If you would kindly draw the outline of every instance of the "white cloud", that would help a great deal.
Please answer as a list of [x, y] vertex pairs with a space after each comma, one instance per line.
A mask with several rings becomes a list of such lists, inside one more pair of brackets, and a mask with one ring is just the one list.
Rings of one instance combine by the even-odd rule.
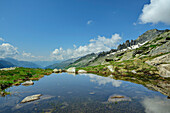
[[148, 4], [144, 5], [144, 7], [142, 11], [143, 12], [140, 16], [139, 19], [142, 21], [140, 22], [144, 24], [148, 23], [152, 23], [156, 24], [160, 22], [162, 22], [166, 24], [169, 24], [170, 25], [170, 0], [151, 0], [150, 3], [151, 4]]
[[76, 48], [72, 49], [68, 49], [64, 50], [62, 47], [58, 49], [56, 49], [53, 51], [51, 56], [57, 60], [61, 60], [73, 58], [79, 57], [92, 53], [98, 53], [104, 51], [108, 51], [112, 48], [117, 47], [118, 42], [122, 39], [121, 38], [119, 34], [113, 34], [111, 38], [107, 38], [103, 36], [104, 37], [98, 36], [98, 38], [96, 39], [91, 39], [89, 44], [88, 45], [80, 46]]
[[[92, 79], [90, 79], [91, 82], [98, 83], [100, 85], [105, 85], [110, 83], [113, 85], [111, 86], [117, 87], [121, 87], [119, 86], [123, 83], [121, 81], [112, 79], [113, 78], [99, 76], [98, 75], [90, 74], [82, 74], [83, 76], [88, 76]], [[80, 75], [81, 75], [81, 74], [80, 74]]]
[[93, 21], [94, 20], [91, 20], [87, 21], [87, 23], [88, 25], [92, 23]]
[[1, 37], [0, 37], [0, 41], [6, 41]]
[[8, 57], [12, 57], [12, 58], [16, 57], [16, 56], [19, 52], [18, 53], [17, 48], [12, 45], [8, 43], [2, 43], [0, 46], [0, 57], [3, 58]]
[[143, 107], [144, 105], [145, 111], [147, 113], [169, 113], [170, 109], [170, 100], [157, 97], [153, 97], [155, 98], [145, 98], [142, 103]]

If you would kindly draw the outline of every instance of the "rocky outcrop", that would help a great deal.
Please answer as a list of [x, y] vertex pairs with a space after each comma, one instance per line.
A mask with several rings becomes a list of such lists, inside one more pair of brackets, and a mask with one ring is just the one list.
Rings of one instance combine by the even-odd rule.
[[163, 55], [155, 58], [150, 61], [146, 61], [147, 64], [154, 66], [156, 66], [159, 72], [160, 76], [165, 77], [170, 77], [170, 52], [169, 54]]
[[169, 54], [163, 55], [155, 58], [150, 61], [146, 61], [146, 63], [153, 66], [157, 66], [157, 65], [166, 63], [170, 63], [170, 52]]
[[71, 68], [67, 69], [67, 72], [70, 73], [75, 73], [76, 72], [76, 68], [74, 67], [69, 67]]
[[170, 64], [162, 64], [158, 66], [158, 68], [159, 72], [162, 77], [170, 77]]
[[117, 49], [119, 50], [124, 49], [131, 46], [136, 45], [139, 43], [144, 43], [144, 42], [152, 40], [152, 39], [158, 35], [159, 35], [165, 32], [170, 31], [168, 30], [163, 30], [151, 29], [153, 30], [149, 30], [144, 33], [135, 40], [131, 40], [131, 41], [128, 40], [124, 43], [119, 45]]
[[114, 66], [110, 65], [106, 67], [112, 72], [114, 72], [113, 67]]
[[58, 73], [60, 71], [58, 69], [54, 69], [53, 72], [54, 73]]
[[161, 53], [165, 53], [170, 52], [170, 41], [166, 43], [151, 50], [149, 54], [152, 56], [153, 56], [157, 55]]
[[43, 96], [40, 94], [35, 94], [37, 95], [28, 96], [24, 98], [21, 102], [22, 103], [30, 102], [36, 100], [40, 99], [40, 96]]
[[29, 81], [27, 81], [21, 84], [24, 86], [27, 86], [32, 85], [35, 83], [31, 80]]

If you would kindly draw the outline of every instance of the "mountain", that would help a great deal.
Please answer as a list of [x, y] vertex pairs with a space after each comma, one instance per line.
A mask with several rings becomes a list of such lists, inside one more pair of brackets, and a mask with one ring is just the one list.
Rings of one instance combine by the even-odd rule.
[[164, 30], [163, 30], [151, 29], [153, 30], [149, 30], [144, 33], [135, 40], [131, 40], [131, 41], [128, 40], [124, 43], [119, 45], [117, 49], [119, 50], [124, 49], [133, 45], [137, 45], [139, 43], [144, 43], [144, 42], [152, 40], [153, 38], [165, 32], [170, 31], [168, 29]]
[[3, 60], [11, 63], [17, 67], [21, 67], [32, 68], [42, 68], [42, 67], [34, 63], [26, 61], [19, 61], [15, 59], [11, 58], [4, 58], [2, 59], [1, 57], [1, 60]]
[[66, 68], [73, 67], [84, 67], [88, 65], [88, 61], [89, 62], [97, 57], [98, 55], [94, 53], [90, 54], [84, 56], [80, 58], [74, 62], [69, 64], [70, 65], [66, 66]]
[[5, 68], [14, 67], [14, 65], [13, 64], [9, 62], [4, 60], [0, 60], [0, 68]]
[[144, 56], [153, 56], [170, 52], [170, 30], [161, 30], [153, 29], [146, 32], [140, 36], [135, 40], [130, 42], [128, 40], [124, 43], [119, 45], [117, 49], [113, 49], [109, 51], [103, 52], [100, 53], [95, 56], [94, 57], [94, 58], [88, 61], [88, 55], [81, 58], [69, 65], [69, 67], [73, 66], [76, 67], [95, 66], [100, 65], [104, 65], [109, 64], [109, 61], [120, 61], [132, 59], [136, 57], [137, 56], [141, 57]]
[[69, 64], [74, 62], [79, 58], [74, 58], [70, 59], [63, 61], [62, 62], [53, 64], [46, 67], [44, 68], [46, 69], [50, 68], [51, 69], [56, 69], [54, 68], [61, 69], [62, 69], [69, 65]]
[[34, 61], [32, 62], [42, 67], [46, 67], [53, 64], [62, 62], [60, 61]]

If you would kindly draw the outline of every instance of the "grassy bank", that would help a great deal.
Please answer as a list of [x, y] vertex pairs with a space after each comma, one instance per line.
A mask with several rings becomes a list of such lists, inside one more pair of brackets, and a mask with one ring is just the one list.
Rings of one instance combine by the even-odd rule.
[[49, 75], [53, 72], [52, 71], [51, 69], [39, 69], [25, 68], [19, 67], [21, 68], [16, 68], [15, 70], [11, 70], [5, 71], [0, 70], [0, 92], [4, 90], [6, 88], [13, 85], [19, 85], [23, 82], [29, 80], [37, 80], [41, 78], [45, 75]]
[[[109, 64], [104, 65], [90, 66], [86, 67], [82, 67], [76, 68], [76, 71], [81, 70], [85, 70], [89, 73], [93, 73], [99, 75], [107, 77], [111, 75], [112, 78], [121, 80], [132, 81], [136, 83], [146, 85], [144, 84], [149, 83], [156, 84], [158, 80], [159, 81], [165, 81], [170, 80], [170, 78], [164, 78], [160, 76], [158, 71], [156, 67], [152, 66], [149, 65], [144, 62], [151, 59], [151, 57], [145, 57], [145, 58], [138, 59], [140, 58], [135, 58], [130, 60], [118, 61], [110, 61]], [[112, 66], [114, 71], [112, 72], [106, 67], [108, 66]]]

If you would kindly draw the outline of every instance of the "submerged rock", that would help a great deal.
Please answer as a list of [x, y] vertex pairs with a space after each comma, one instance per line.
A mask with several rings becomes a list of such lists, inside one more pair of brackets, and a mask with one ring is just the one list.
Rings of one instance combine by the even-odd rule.
[[42, 95], [41, 98], [35, 101], [31, 101], [23, 103], [19, 103], [11, 109], [13, 109], [14, 110], [19, 109], [23, 107], [28, 106], [28, 105], [38, 103], [42, 101], [43, 100], [47, 100], [55, 97], [56, 96], [46, 95]]
[[78, 73], [87, 73], [87, 71], [83, 70], [79, 70]]
[[107, 103], [108, 101], [108, 103], [113, 102], [127, 101], [131, 101], [132, 100], [128, 97], [120, 95], [111, 95], [108, 99]]
[[71, 73], [75, 73], [76, 72], [76, 68], [74, 67], [72, 67], [66, 70], [68, 71], [66, 72]]
[[35, 94], [37, 95], [28, 96], [24, 98], [21, 102], [22, 103], [30, 102], [36, 100], [40, 99], [40, 96], [42, 96], [42, 94]]
[[21, 84], [25, 86], [33, 85], [35, 83], [31, 80], [29, 81], [27, 81], [23, 83]]

